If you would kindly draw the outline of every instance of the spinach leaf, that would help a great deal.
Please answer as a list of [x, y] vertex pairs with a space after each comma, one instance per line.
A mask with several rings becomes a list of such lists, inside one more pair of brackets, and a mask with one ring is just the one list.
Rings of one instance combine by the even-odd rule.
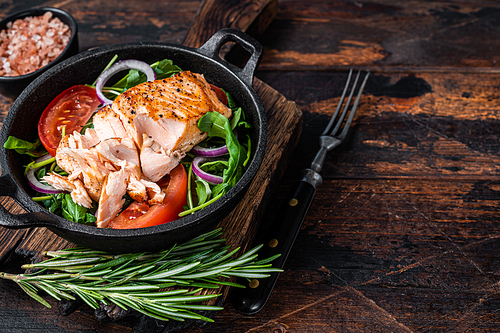
[[97, 221], [97, 217], [94, 215], [88, 212], [85, 215], [85, 224], [93, 224]]
[[198, 128], [202, 131], [207, 132], [208, 137], [220, 137], [226, 140], [226, 132], [225, 125], [228, 121], [226, 117], [217, 112], [208, 112], [199, 120], [198, 124]]
[[[130, 69], [128, 73], [125, 76], [112, 86], [116, 90], [120, 90], [123, 92], [132, 87], [144, 82], [146, 82], [147, 78], [145, 74], [134, 69]], [[169, 77], [181, 71], [179, 67], [173, 64], [172, 60], [166, 59], [154, 63], [150, 65], [155, 72], [157, 80]]]
[[78, 223], [85, 223], [85, 216], [87, 212], [86, 208], [75, 203], [72, 199], [70, 194], [65, 194], [62, 204], [63, 217], [67, 219], [68, 220]]
[[63, 216], [66, 220], [72, 221], [76, 223], [87, 224], [93, 224], [97, 219], [94, 215], [90, 213], [88, 209], [75, 203], [72, 199], [70, 194], [64, 193], [59, 193], [57, 194], [52, 194], [51, 199], [43, 201], [43, 203], [48, 210], [52, 213]]
[[34, 143], [17, 138], [13, 136], [9, 136], [4, 144], [4, 148], [9, 149], [14, 149], [17, 153], [22, 154], [26, 154], [33, 157], [40, 157], [48, 153], [45, 151], [37, 151], [37, 149], [41, 143], [40, 139], [37, 139]]
[[182, 71], [178, 66], [174, 65], [172, 60], [166, 59], [164, 59], [160, 61], [151, 65], [151, 66], [154, 70], [156, 74], [156, 79], [162, 79], [167, 77], [171, 77], [174, 74], [178, 73]]

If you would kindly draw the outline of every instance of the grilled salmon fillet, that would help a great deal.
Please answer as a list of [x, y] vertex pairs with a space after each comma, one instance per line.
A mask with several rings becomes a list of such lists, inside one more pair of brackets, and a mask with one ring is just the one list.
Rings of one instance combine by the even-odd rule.
[[200, 131], [197, 126], [197, 122], [202, 116], [211, 111], [216, 111], [228, 118], [231, 116], [231, 109], [224, 105], [217, 97], [215, 93], [201, 74], [184, 71], [172, 78], [143, 83], [128, 90], [116, 98], [112, 105], [113, 110], [122, 117], [123, 123], [130, 136], [136, 139], [138, 146], [142, 146], [142, 133], [145, 133], [162, 146], [166, 152], [176, 150], [188, 151], [195, 145], [206, 138], [206, 133]]
[[[116, 98], [111, 107], [121, 118], [127, 134], [134, 139], [141, 150], [141, 163], [144, 175], [152, 181], [157, 181], [172, 170], [192, 147], [205, 139], [207, 134], [198, 129], [197, 123], [202, 116], [211, 111], [217, 111], [229, 119], [232, 111], [220, 101], [203, 76], [200, 74], [184, 71], [172, 78], [143, 83], [128, 90]], [[162, 159], [162, 163], [148, 163], [148, 161]], [[144, 140], [145, 137], [152, 140]]]
[[[88, 129], [84, 135], [75, 132], [63, 138], [56, 152], [56, 159], [59, 166], [69, 174], [64, 180], [59, 176], [46, 176], [44, 180], [56, 188], [67, 191], [72, 191], [72, 198], [79, 204], [89, 208], [91, 198], [99, 202], [96, 223], [98, 227], [106, 227], [122, 208], [123, 194], [127, 193], [135, 200], [154, 204], [162, 202], [164, 194], [156, 183], [178, 165], [187, 152], [194, 146], [206, 138], [207, 134], [199, 130], [197, 124], [200, 118], [208, 112], [216, 111], [229, 118], [232, 111], [220, 101], [203, 76], [186, 70], [171, 78], [142, 83], [128, 90], [116, 98], [112, 105], [103, 107], [93, 117], [94, 129]], [[87, 195], [81, 191], [87, 191]]]

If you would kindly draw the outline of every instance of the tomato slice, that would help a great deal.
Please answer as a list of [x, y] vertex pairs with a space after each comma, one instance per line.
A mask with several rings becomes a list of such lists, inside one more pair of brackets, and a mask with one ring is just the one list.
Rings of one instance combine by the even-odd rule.
[[150, 207], [148, 204], [134, 201], [132, 204], [130, 204], [128, 208], [121, 213], [122, 217], [128, 220], [133, 220], [145, 214], [146, 214]]
[[210, 84], [211, 89], [215, 92], [220, 101], [227, 106], [228, 106], [228, 101], [227, 96], [223, 90], [214, 85]]
[[94, 88], [83, 85], [76, 85], [64, 91], [55, 98], [47, 107], [44, 111], [38, 123], [38, 131], [40, 140], [51, 156], [55, 156], [56, 150], [62, 138], [63, 127], [65, 127], [65, 133], [70, 134], [84, 126], [87, 122], [100, 103]]
[[[187, 174], [183, 165], [180, 164], [171, 171], [170, 175], [159, 181], [158, 183], [165, 193], [165, 197], [162, 204], [154, 205], [145, 210], [147, 204], [134, 202], [114, 219], [109, 223], [108, 227], [115, 229], [128, 229], [148, 227], [166, 223], [178, 219], [178, 214], [184, 210], [183, 206], [186, 205], [187, 183]], [[165, 178], [170, 178], [168, 185], [164, 188], [163, 186]]]

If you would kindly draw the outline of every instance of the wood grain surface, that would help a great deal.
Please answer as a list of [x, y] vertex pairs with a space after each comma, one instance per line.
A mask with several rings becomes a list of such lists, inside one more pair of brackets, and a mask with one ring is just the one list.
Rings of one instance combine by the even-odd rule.
[[[322, 130], [340, 95], [348, 67], [362, 68], [372, 72], [347, 142], [327, 158], [322, 174], [324, 179], [274, 291], [264, 310], [253, 316], [239, 315], [227, 301], [224, 310], [213, 315], [214, 323], [178, 328], [179, 332], [500, 332], [499, 304], [500, 248], [500, 156], [500, 98], [500, 3], [492, 0], [417, 1], [379, 0], [370, 1], [280, 0], [278, 12], [264, 33], [256, 36], [264, 47], [264, 57], [257, 73], [258, 81], [280, 93], [289, 101], [294, 101], [303, 113], [302, 132], [288, 168], [277, 171], [284, 173], [282, 181], [268, 201], [262, 220], [270, 219], [299, 171], [308, 165], [317, 147], [316, 133]], [[198, 1], [68, 1], [0, 1], [0, 13], [5, 14], [34, 5], [53, 5], [70, 11], [80, 23], [81, 49], [124, 41], [153, 40], [182, 43], [202, 3]], [[8, 281], [0, 281], [0, 332], [131, 332], [146, 327], [158, 332], [167, 330], [155, 323], [128, 318], [114, 323], [99, 323], [89, 308], [83, 307], [66, 318], [58, 314], [56, 302], [50, 301], [54, 308], [47, 309], [32, 300]], [[5, 261], [0, 265], [1, 271], [17, 271], [21, 262], [31, 259], [12, 250], [29, 237], [23, 232], [9, 231], [0, 238]], [[0, 96], [0, 109], [5, 115], [12, 101]], [[225, 17], [233, 17], [238, 13], [233, 11]]]

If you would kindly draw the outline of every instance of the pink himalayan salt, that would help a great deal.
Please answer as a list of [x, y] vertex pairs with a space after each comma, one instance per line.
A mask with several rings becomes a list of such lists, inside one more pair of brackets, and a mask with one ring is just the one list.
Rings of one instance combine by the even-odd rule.
[[26, 74], [34, 71], [46, 65], [59, 56], [66, 46], [71, 36], [71, 32], [68, 26], [61, 21], [58, 17], [52, 18], [52, 12], [46, 12], [44, 15], [36, 17], [28, 17], [16, 20], [7, 24], [7, 30], [0, 30], [0, 76], [16, 76]]

